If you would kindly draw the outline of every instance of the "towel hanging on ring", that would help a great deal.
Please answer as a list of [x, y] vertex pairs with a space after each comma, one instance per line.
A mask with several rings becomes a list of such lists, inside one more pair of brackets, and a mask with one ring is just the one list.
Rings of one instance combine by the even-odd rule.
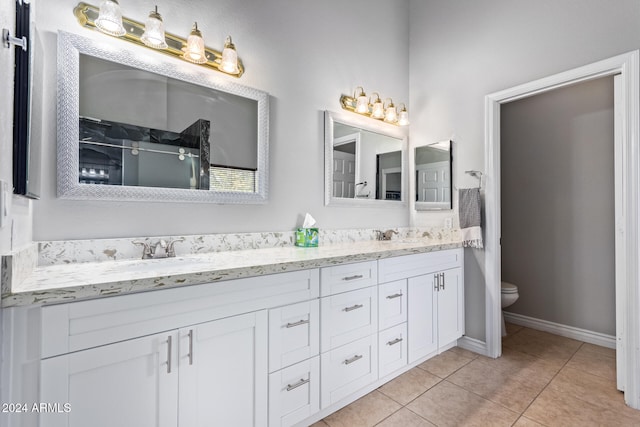
[[483, 244], [481, 222], [481, 203], [480, 188], [467, 188], [458, 190], [459, 204], [459, 216], [463, 247], [470, 247], [479, 249], [483, 249]]

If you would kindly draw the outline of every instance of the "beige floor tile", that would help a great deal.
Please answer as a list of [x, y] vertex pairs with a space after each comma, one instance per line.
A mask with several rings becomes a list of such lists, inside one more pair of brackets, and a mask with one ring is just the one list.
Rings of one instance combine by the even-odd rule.
[[423, 418], [416, 414], [405, 408], [403, 408], [396, 412], [389, 417], [384, 420], [380, 423], [375, 426], [377, 427], [431, 427], [436, 425], [429, 422]]
[[640, 411], [628, 407], [624, 402], [624, 397], [623, 393], [617, 390], [615, 379], [611, 380], [598, 376], [587, 373], [581, 370], [565, 367], [560, 372], [553, 380], [550, 384], [548, 388], [571, 396], [585, 401], [593, 405], [611, 409], [637, 421], [640, 426]]
[[328, 427], [328, 424], [327, 424], [322, 420], [319, 421], [311, 425], [310, 427]]
[[523, 416], [521, 416], [518, 420], [513, 426], [514, 427], [545, 427], [545, 426], [539, 423], [529, 419]]
[[406, 372], [380, 387], [378, 390], [387, 396], [404, 406], [442, 380], [440, 378], [422, 369], [416, 367]]
[[441, 378], [445, 378], [460, 368], [473, 360], [473, 358], [462, 355], [452, 350], [447, 350], [447, 351], [434, 357], [417, 366]]
[[507, 335], [508, 336], [510, 336], [516, 333], [522, 329], [523, 329], [523, 327], [519, 325], [516, 325], [512, 323], [506, 322], [505, 324]]
[[459, 347], [454, 347], [449, 350], [461, 356], [467, 357], [473, 359], [479, 357], [479, 354], [473, 352]]
[[533, 386], [540, 389], [547, 385], [551, 380], [559, 371], [564, 363], [542, 359], [507, 347], [503, 347], [502, 356], [496, 359], [481, 356], [476, 360], [487, 365], [498, 374], [505, 376], [509, 376], [519, 381]]
[[524, 416], [539, 423], [550, 427], [593, 426], [638, 426], [638, 421], [626, 416], [619, 411], [609, 407], [597, 406], [550, 387], [547, 387], [525, 412]]
[[510, 426], [518, 419], [518, 414], [459, 387], [447, 381], [442, 381], [409, 404], [407, 408], [433, 423], [439, 426]]
[[495, 369], [495, 364], [486, 363], [482, 361], [475, 360], [465, 366], [447, 378], [447, 380], [465, 389], [481, 396], [491, 401], [499, 404], [518, 413], [522, 413], [543, 389], [544, 385], [540, 382], [534, 383], [530, 381], [519, 381], [517, 377], [508, 373]]
[[569, 367], [581, 370], [588, 373], [612, 380], [616, 381], [616, 359], [608, 354], [600, 351], [593, 351], [591, 347], [584, 348], [583, 345], [569, 361], [566, 366]]
[[524, 328], [508, 339], [503, 341], [503, 348], [508, 347], [531, 355], [562, 364], [570, 359], [582, 344], [582, 342], [568, 338], [557, 336], [541, 331], [533, 330], [528, 328]]
[[604, 347], [588, 343], [584, 343], [580, 349], [582, 351], [586, 351], [599, 353], [614, 358], [616, 357], [616, 350], [611, 348]]
[[323, 419], [330, 427], [370, 427], [375, 425], [400, 409], [401, 405], [379, 392], [375, 390], [349, 405]]

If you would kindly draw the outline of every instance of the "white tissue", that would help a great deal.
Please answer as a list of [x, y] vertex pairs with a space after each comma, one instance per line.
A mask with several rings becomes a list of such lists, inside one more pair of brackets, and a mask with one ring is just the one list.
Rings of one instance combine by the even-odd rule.
[[310, 228], [314, 225], [316, 224], [316, 220], [308, 213], [306, 213], [303, 224], [302, 228]]

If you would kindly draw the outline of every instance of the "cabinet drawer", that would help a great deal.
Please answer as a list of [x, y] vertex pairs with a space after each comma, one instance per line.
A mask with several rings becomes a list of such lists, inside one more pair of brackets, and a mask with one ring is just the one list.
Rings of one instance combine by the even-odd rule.
[[321, 398], [321, 407], [325, 408], [358, 390], [377, 380], [378, 376], [377, 343], [377, 334], [376, 334], [338, 348], [321, 355], [321, 377], [322, 381]]
[[403, 367], [407, 364], [407, 324], [403, 323], [380, 332], [378, 336], [379, 338], [379, 375], [381, 378]]
[[290, 426], [318, 412], [320, 408], [320, 364], [319, 355], [310, 359], [273, 373], [269, 374], [269, 427], [281, 427]]
[[407, 284], [406, 280], [400, 280], [383, 284], [379, 286], [378, 291], [379, 317], [379, 329], [383, 330], [407, 321]]
[[463, 252], [461, 247], [456, 249], [445, 250], [388, 258], [379, 260], [378, 269], [380, 283], [384, 283], [430, 273], [462, 266]]
[[349, 291], [375, 285], [377, 284], [377, 261], [369, 261], [321, 268], [320, 273], [320, 296], [326, 296]]
[[42, 357], [48, 357], [129, 339], [254, 311], [317, 298], [319, 291], [319, 269], [312, 269], [231, 280], [152, 292], [148, 292], [42, 307]]
[[327, 351], [377, 332], [377, 287], [371, 287], [323, 298], [320, 299], [321, 317], [321, 352]]
[[287, 366], [292, 365], [319, 354], [319, 300], [314, 300], [277, 308], [269, 310], [269, 372], [273, 372]]

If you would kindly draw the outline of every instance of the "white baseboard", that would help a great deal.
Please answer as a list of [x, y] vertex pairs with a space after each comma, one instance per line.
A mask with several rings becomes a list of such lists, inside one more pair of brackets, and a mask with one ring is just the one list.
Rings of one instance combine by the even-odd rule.
[[586, 330], [570, 326], [563, 325], [548, 321], [537, 319], [514, 313], [510, 313], [505, 311], [504, 314], [505, 321], [518, 325], [555, 334], [558, 335], [597, 345], [614, 349], [616, 348], [616, 340], [614, 336]]
[[486, 356], [488, 356], [488, 351], [487, 347], [486, 342], [476, 339], [464, 336], [457, 340], [457, 346], [464, 349]]

